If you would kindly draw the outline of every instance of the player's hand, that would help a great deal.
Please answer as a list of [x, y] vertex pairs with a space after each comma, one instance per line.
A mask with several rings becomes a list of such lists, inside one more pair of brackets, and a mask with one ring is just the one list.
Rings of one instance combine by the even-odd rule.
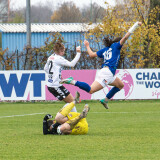
[[45, 114], [44, 120], [47, 120], [53, 118], [53, 116], [49, 114], [47, 114], [46, 116]]
[[89, 46], [89, 42], [86, 40], [84, 40], [84, 44], [87, 48]]
[[138, 22], [138, 25], [141, 26], [142, 24], [142, 22]]
[[77, 47], [76, 48], [76, 52], [81, 52], [81, 47], [79, 46]]

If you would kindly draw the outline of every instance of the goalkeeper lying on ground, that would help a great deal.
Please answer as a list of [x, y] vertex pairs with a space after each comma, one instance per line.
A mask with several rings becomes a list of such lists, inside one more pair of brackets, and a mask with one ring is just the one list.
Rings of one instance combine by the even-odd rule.
[[72, 135], [87, 134], [88, 132], [88, 124], [85, 117], [86, 117], [89, 110], [89, 108], [87, 104], [85, 105], [83, 110], [81, 114], [76, 112], [70, 112], [75, 105], [75, 104], [79, 102], [79, 99], [80, 95], [77, 91], [76, 96], [76, 97], [74, 101], [68, 104], [59, 111], [56, 116], [54, 120], [48, 120], [54, 117], [51, 116], [53, 115], [48, 114], [44, 117], [43, 122], [43, 133], [44, 135], [49, 134], [54, 134], [52, 135], [60, 134], [58, 135], [65, 134], [74, 134]]

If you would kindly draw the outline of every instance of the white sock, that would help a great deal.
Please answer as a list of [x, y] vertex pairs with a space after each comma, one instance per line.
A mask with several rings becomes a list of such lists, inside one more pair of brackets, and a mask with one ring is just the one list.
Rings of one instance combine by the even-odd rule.
[[76, 107], [75, 107], [70, 111], [73, 112], [77, 112]]
[[75, 84], [77, 81], [76, 80], [72, 80], [70, 84], [75, 85]]

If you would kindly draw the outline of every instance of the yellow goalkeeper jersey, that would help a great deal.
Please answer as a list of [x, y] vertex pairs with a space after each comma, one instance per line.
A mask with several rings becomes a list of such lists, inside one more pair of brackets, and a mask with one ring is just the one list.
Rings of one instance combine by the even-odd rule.
[[[74, 135], [87, 134], [88, 132], [88, 124], [86, 118], [84, 118], [80, 120], [75, 126], [72, 130], [71, 134]], [[80, 115], [80, 113], [74, 112], [70, 112], [67, 116], [69, 120], [70, 120]]]

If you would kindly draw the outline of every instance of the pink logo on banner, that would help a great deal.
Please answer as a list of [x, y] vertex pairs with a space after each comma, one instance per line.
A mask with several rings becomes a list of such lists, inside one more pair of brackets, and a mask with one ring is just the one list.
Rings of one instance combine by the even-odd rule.
[[[92, 84], [95, 79], [96, 73], [97, 70], [63, 70], [62, 73], [62, 79], [63, 79], [67, 78], [71, 76], [75, 79], [74, 80], [85, 82], [89, 84], [90, 85]], [[78, 87], [72, 85], [66, 84], [63, 85], [70, 91], [70, 93], [74, 96], [75, 96], [76, 91], [80, 92], [82, 101], [83, 100], [86, 100], [91, 99], [91, 94], [90, 94], [83, 90], [78, 88]], [[46, 85], [46, 87], [46, 100], [57, 100], [48, 90]]]
[[[119, 79], [120, 77], [120, 80], [124, 83], [124, 87], [125, 88], [121, 89], [125, 91], [120, 93], [124, 93], [123, 97], [125, 98], [123, 99], [126, 99], [130, 96], [133, 91], [134, 85], [133, 79], [129, 72], [126, 70], [118, 70], [116, 71], [116, 75]], [[108, 91], [111, 90], [112, 87], [108, 86], [107, 85]], [[105, 93], [106, 94], [109, 92]]]
[[116, 75], [121, 79], [124, 84], [124, 89], [123, 87], [124, 93], [125, 98], [128, 98], [131, 94], [133, 92], [134, 84], [133, 79], [129, 72], [126, 70], [120, 70], [122, 71], [118, 70], [117, 69]]

